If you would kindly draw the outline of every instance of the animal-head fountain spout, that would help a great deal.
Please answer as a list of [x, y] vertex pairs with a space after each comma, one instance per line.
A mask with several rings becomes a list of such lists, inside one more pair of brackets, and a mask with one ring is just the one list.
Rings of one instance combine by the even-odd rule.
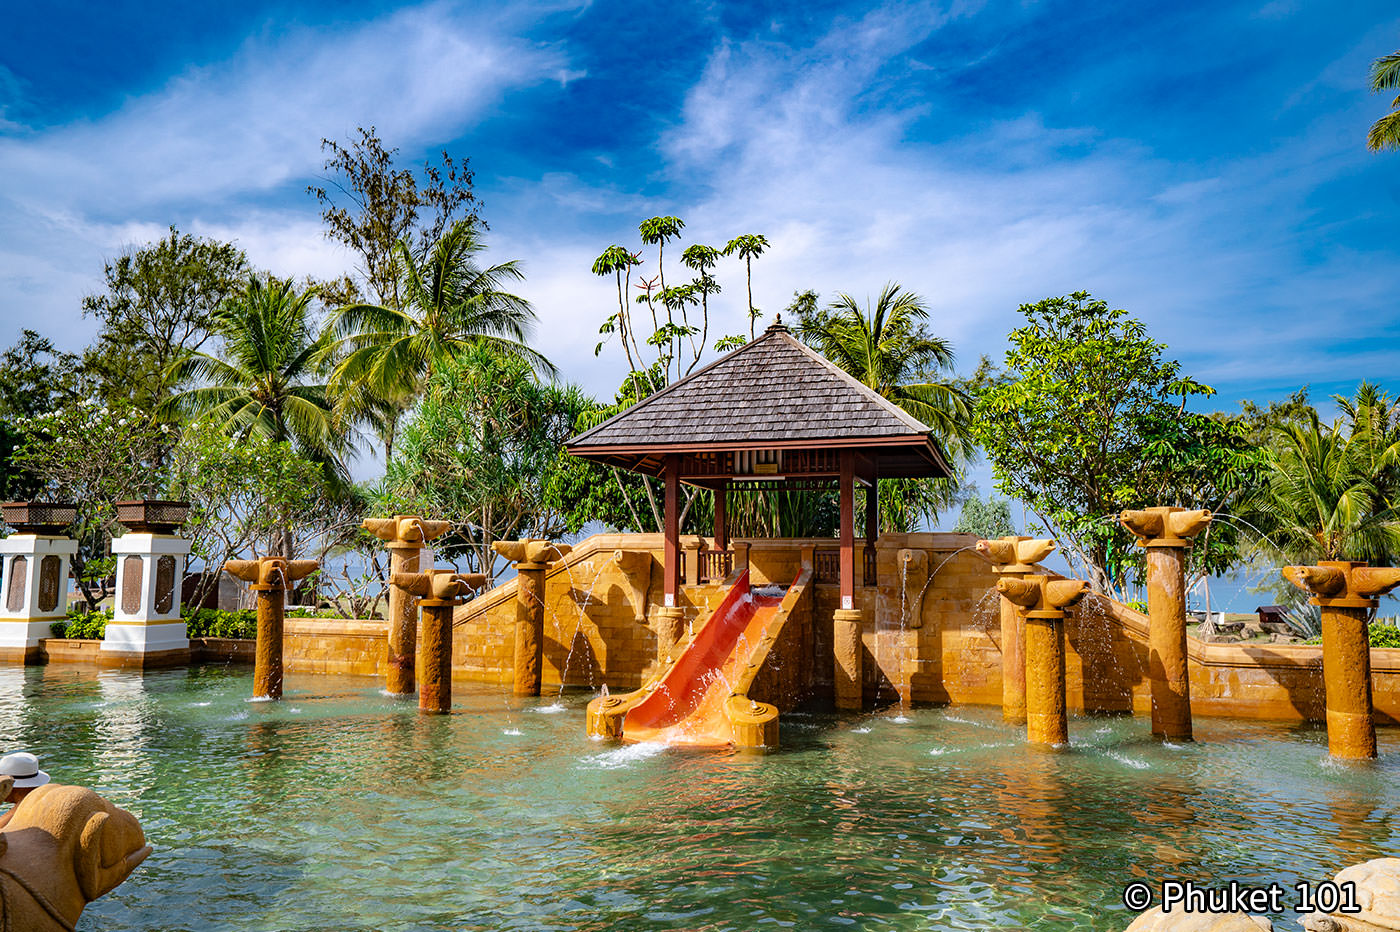
[[624, 578], [628, 600], [633, 610], [635, 623], [645, 626], [647, 613], [647, 596], [651, 583], [654, 561], [651, 551], [618, 549], [613, 552], [611, 560], [620, 570]]
[[1151, 547], [1185, 547], [1210, 524], [1214, 514], [1209, 510], [1189, 510], [1173, 506], [1159, 506], [1141, 510], [1123, 510], [1119, 516], [1119, 523], [1136, 537], [1140, 545]]
[[1035, 566], [1047, 557], [1057, 546], [1056, 541], [1052, 539], [1038, 539], [1021, 536], [1008, 536], [993, 540], [979, 540], [974, 548], [992, 561], [994, 573], [1031, 573], [1035, 571]]
[[923, 621], [923, 602], [927, 591], [929, 579], [928, 565], [929, 559], [927, 551], [912, 549], [900, 549], [897, 555], [900, 570], [902, 623], [911, 628], [921, 628]]
[[362, 523], [363, 528], [377, 538], [386, 542], [391, 546], [420, 546], [447, 533], [451, 526], [450, 522], [429, 520], [413, 515], [396, 515], [392, 518], [367, 518]]
[[554, 543], [543, 539], [528, 539], [511, 541], [496, 541], [492, 546], [497, 553], [516, 564], [529, 564], [546, 565], [564, 559], [571, 551], [570, 545]]
[[1400, 568], [1369, 567], [1362, 563], [1346, 561], [1323, 561], [1317, 566], [1287, 566], [1282, 569], [1283, 575], [1297, 587], [1310, 593], [1314, 597], [1309, 601], [1320, 606], [1367, 608], [1377, 607], [1377, 598], [1400, 585]]
[[421, 599], [420, 605], [427, 607], [458, 605], [468, 599], [473, 591], [478, 590], [486, 584], [487, 576], [478, 573], [464, 574], [444, 569], [430, 569], [422, 573], [395, 573], [390, 578], [391, 584]]

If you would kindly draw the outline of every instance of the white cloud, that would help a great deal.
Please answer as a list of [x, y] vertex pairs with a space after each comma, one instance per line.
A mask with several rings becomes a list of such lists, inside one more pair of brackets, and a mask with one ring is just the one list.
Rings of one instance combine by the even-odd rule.
[[[320, 137], [344, 139], [359, 125], [376, 124], [382, 137], [408, 149], [457, 134], [490, 113], [510, 88], [577, 78], [558, 49], [512, 37], [510, 22], [437, 3], [405, 10], [347, 29], [269, 28], [250, 39], [227, 61], [192, 66], [157, 91], [129, 99], [115, 111], [46, 130], [0, 135], [0, 215], [0, 339], [11, 337], [27, 320], [77, 322], [80, 294], [96, 286], [102, 259], [172, 223], [237, 239], [270, 268], [331, 272], [325, 261], [330, 251], [311, 222], [314, 211], [247, 206], [252, 199], [272, 200], [318, 174], [321, 164]], [[81, 326], [53, 328], [69, 347], [83, 343]]]

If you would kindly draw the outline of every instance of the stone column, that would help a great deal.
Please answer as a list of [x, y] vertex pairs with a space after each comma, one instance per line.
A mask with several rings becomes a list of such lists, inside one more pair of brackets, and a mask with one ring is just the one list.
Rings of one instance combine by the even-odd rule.
[[539, 696], [542, 684], [543, 627], [545, 604], [545, 578], [551, 562], [563, 559], [572, 549], [567, 545], [553, 544], [545, 540], [499, 541], [492, 545], [497, 553], [514, 562], [517, 573], [517, 591], [514, 648], [514, 695]]
[[545, 573], [549, 564], [526, 562], [516, 564], [518, 576], [518, 589], [514, 652], [514, 694], [521, 696], [540, 696], [542, 681], [542, 664]]
[[657, 663], [662, 669], [666, 666], [674, 649], [682, 641], [684, 629], [684, 610], [679, 607], [663, 607], [656, 610]]
[[111, 550], [116, 560], [117, 583], [112, 619], [107, 626], [99, 657], [104, 665], [142, 667], [168, 666], [189, 662], [189, 644], [180, 600], [186, 562], [192, 543], [173, 534], [132, 531], [112, 539]]
[[1323, 643], [1323, 676], [1325, 687], [1329, 751], [1332, 756], [1345, 759], [1368, 759], [1377, 757], [1374, 723], [1369, 642], [1367, 629], [1370, 612], [1378, 606], [1377, 596], [1400, 585], [1400, 569], [1367, 567], [1363, 564], [1343, 561], [1325, 561], [1317, 566], [1290, 566], [1283, 569], [1284, 576], [1295, 585], [1312, 593], [1311, 603], [1320, 607]]
[[422, 609], [422, 637], [417, 641], [418, 655], [417, 662], [419, 711], [423, 714], [449, 714], [452, 706], [452, 683], [451, 676], [453, 633], [453, 609], [468, 599], [472, 590], [482, 588], [487, 578], [482, 574], [458, 574], [448, 570], [430, 569], [423, 573], [395, 574], [390, 577], [391, 586], [413, 596]]
[[262, 587], [255, 585], [251, 587], [256, 593], [256, 629], [254, 683], [254, 698], [279, 699], [283, 696], [284, 675], [283, 664], [283, 641], [285, 617], [285, 590], [279, 586], [273, 587]]
[[283, 692], [283, 640], [285, 593], [295, 581], [306, 577], [320, 566], [315, 560], [289, 560], [279, 557], [264, 557], [256, 560], [225, 562], [224, 569], [234, 577], [250, 583], [249, 589], [257, 595], [257, 638], [255, 646], [254, 699], [281, 699]]
[[858, 711], [863, 708], [862, 657], [862, 611], [854, 609], [836, 609], [833, 614], [833, 648], [835, 661], [834, 674], [835, 702], [837, 709]]
[[1067, 715], [1065, 693], [1065, 643], [1063, 623], [1067, 607], [1078, 602], [1087, 591], [1087, 583], [1074, 580], [1054, 580], [1042, 575], [1028, 575], [1020, 579], [1004, 578], [998, 581], [997, 590], [1019, 608], [1024, 621], [1026, 641], [1025, 668], [1027, 737], [1032, 744], [1063, 745], [1068, 743]]
[[[1025, 618], [1015, 604], [1003, 594], [999, 599], [1002, 658], [1002, 705], [1004, 722], [1023, 725], [1027, 720], [1027, 680], [1026, 661], [1027, 651]], [[994, 540], [981, 540], [975, 548], [992, 562], [994, 573], [1003, 579], [1020, 580], [1036, 570], [1036, 565], [1055, 549], [1056, 543], [1050, 539], [1036, 539], [1020, 536], [1009, 536]]]
[[1326, 696], [1326, 716], [1330, 754], [1337, 758], [1367, 759], [1377, 757], [1371, 682], [1370, 649], [1367, 628], [1368, 608], [1338, 606], [1334, 604], [1322, 608], [1323, 667]]
[[1193, 538], [1206, 528], [1212, 517], [1210, 511], [1189, 511], [1173, 507], [1160, 507], [1137, 511], [1123, 511], [1119, 520], [1147, 550], [1147, 589], [1149, 608], [1149, 675], [1151, 694], [1151, 729], [1154, 736], [1182, 742], [1193, 738], [1187, 651], [1184, 572], [1185, 556]]
[[[415, 689], [415, 661], [418, 614], [417, 597], [401, 587], [390, 586], [388, 597], [388, 619], [386, 689], [391, 695], [402, 696], [412, 695]], [[425, 521], [418, 516], [397, 515], [387, 519], [366, 519], [361, 526], [384, 542], [390, 553], [390, 576], [419, 573], [422, 549], [426, 543], [446, 533], [451, 525], [445, 521]]]
[[1024, 617], [1025, 645], [1025, 719], [1028, 739], [1031, 743], [1050, 745], [1064, 745], [1068, 743], [1068, 734], [1065, 689], [1065, 651], [1063, 613], [1057, 617]]
[[44, 527], [32, 532], [23, 529], [0, 541], [0, 558], [3, 562], [0, 572], [0, 662], [21, 663], [39, 663], [39, 641], [52, 636], [51, 625], [66, 618], [68, 602], [68, 582], [71, 560], [77, 551], [77, 542], [62, 536], [58, 527]]

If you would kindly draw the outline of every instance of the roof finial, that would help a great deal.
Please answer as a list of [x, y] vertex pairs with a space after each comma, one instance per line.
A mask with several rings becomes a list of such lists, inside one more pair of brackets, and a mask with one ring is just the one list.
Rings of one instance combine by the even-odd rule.
[[781, 313], [779, 312], [775, 314], [775, 318], [773, 323], [769, 325], [765, 332], [789, 332], [787, 327], [781, 322]]

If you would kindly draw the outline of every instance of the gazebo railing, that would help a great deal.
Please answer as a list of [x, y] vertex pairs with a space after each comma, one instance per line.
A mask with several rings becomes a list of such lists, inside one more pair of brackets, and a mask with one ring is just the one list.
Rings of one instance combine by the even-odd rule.
[[700, 552], [699, 574], [702, 582], [713, 582], [722, 581], [730, 575], [733, 567], [734, 553], [729, 550], [705, 550]]
[[[711, 584], [721, 582], [729, 576], [732, 571], [734, 563], [734, 552], [730, 550], [698, 550], [698, 574], [695, 582], [702, 584]], [[682, 550], [679, 554], [679, 572], [683, 580], [689, 579], [689, 560], [696, 551]]]
[[[813, 578], [815, 583], [838, 584], [840, 580], [840, 551], [836, 549], [819, 549], [814, 552], [814, 571]], [[876, 554], [873, 548], [865, 547], [858, 551], [862, 556], [862, 586], [877, 586]]]

